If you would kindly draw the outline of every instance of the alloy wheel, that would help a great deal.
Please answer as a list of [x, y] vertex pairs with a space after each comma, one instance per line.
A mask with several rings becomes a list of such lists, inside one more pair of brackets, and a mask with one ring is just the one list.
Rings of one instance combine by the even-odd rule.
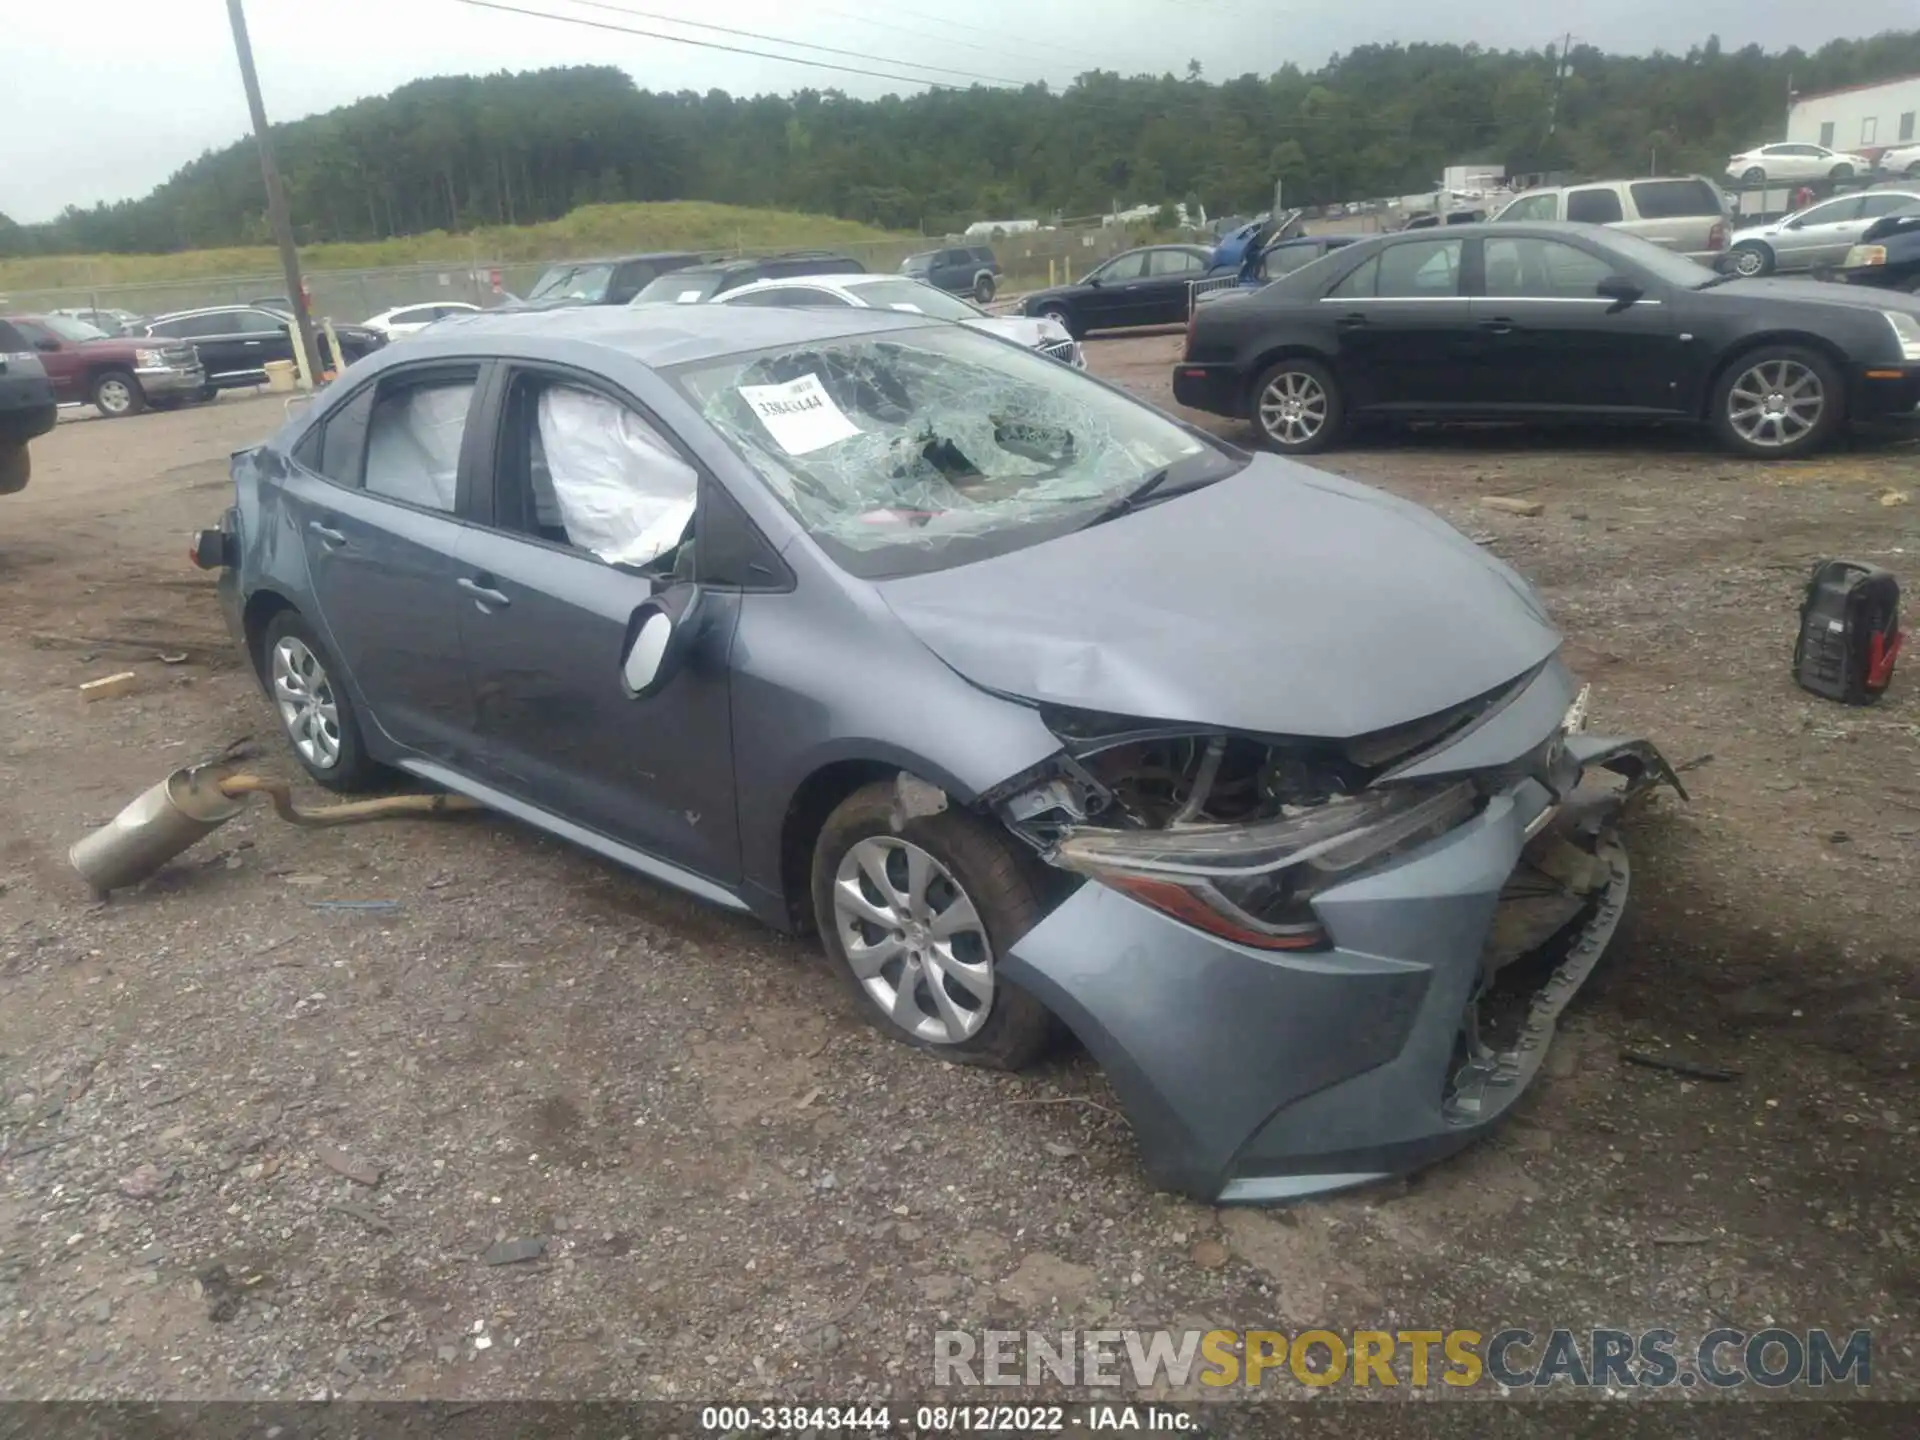
[[1327, 421], [1329, 402], [1325, 389], [1314, 376], [1296, 371], [1284, 371], [1273, 377], [1261, 394], [1258, 407], [1259, 424], [1269, 437], [1281, 446], [1299, 446], [1317, 437]]
[[311, 649], [299, 639], [290, 635], [282, 637], [272, 651], [271, 673], [273, 697], [291, 742], [308, 762], [319, 769], [329, 769], [338, 763], [341, 750], [341, 735], [336, 697], [329, 676]]
[[995, 990], [992, 950], [978, 912], [950, 870], [925, 849], [895, 836], [873, 836], [854, 842], [838, 865], [833, 886], [834, 921], [845, 957], [861, 987], [894, 1024], [926, 1042], [955, 1045], [976, 1035], [991, 1013]]
[[1750, 278], [1761, 275], [1765, 267], [1764, 256], [1755, 248], [1739, 248], [1734, 251], [1731, 260], [1731, 267], [1737, 275]]
[[1819, 375], [1806, 364], [1790, 359], [1768, 359], [1751, 366], [1736, 378], [1728, 393], [1728, 423], [1741, 438], [1757, 447], [1783, 449], [1797, 443], [1818, 425], [1826, 406], [1825, 390]]
[[96, 403], [98, 408], [111, 415], [118, 416], [127, 413], [133, 405], [133, 395], [129, 382], [114, 376], [109, 376], [101, 381], [96, 392]]

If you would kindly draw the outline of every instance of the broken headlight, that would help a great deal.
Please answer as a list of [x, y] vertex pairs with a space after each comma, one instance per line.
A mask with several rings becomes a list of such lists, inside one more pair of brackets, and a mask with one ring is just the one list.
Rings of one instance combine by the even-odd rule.
[[1079, 830], [1061, 841], [1052, 858], [1058, 866], [1092, 877], [1178, 919], [1237, 943], [1268, 949], [1310, 949], [1328, 940], [1311, 907], [1312, 897], [1366, 865], [1452, 829], [1474, 813], [1477, 791], [1469, 781], [1443, 785], [1394, 787], [1341, 796], [1252, 824], [1187, 826], [1166, 830]]

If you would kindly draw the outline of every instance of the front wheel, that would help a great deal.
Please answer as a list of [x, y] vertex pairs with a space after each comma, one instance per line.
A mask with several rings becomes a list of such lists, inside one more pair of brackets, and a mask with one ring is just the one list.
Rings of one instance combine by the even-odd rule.
[[976, 278], [973, 289], [973, 295], [976, 303], [983, 305], [990, 303], [993, 299], [996, 292], [995, 282], [991, 274], [982, 274]]
[[121, 370], [109, 370], [99, 375], [94, 381], [90, 398], [95, 407], [107, 418], [116, 418], [139, 414], [146, 408], [146, 399], [138, 380], [129, 372]]
[[1337, 438], [1344, 422], [1344, 407], [1337, 383], [1325, 367], [1311, 360], [1288, 358], [1278, 362], [1261, 375], [1254, 388], [1253, 417], [1264, 443], [1284, 454], [1306, 454], [1321, 451]]
[[16, 445], [6, 440], [0, 440], [0, 495], [14, 494], [25, 488], [30, 478], [31, 464], [29, 449], [25, 443]]
[[1060, 325], [1076, 340], [1083, 338], [1085, 333], [1084, 328], [1075, 319], [1070, 310], [1064, 306], [1055, 304], [1043, 307], [1038, 313], [1039, 318], [1049, 319]]
[[1764, 168], [1759, 166], [1754, 166], [1747, 169], [1742, 176], [1742, 182], [1752, 185], [1764, 183], [1767, 177]]
[[273, 618], [263, 642], [263, 667], [270, 699], [299, 762], [316, 782], [329, 789], [351, 793], [369, 788], [381, 771], [368, 756], [356, 713], [340, 679], [339, 670], [329, 653], [298, 613], [286, 609]]
[[1729, 256], [1729, 268], [1736, 274], [1744, 278], [1754, 278], [1767, 275], [1775, 267], [1771, 251], [1766, 246], [1750, 243], [1743, 243], [1734, 247]]
[[909, 817], [895, 830], [895, 786], [882, 781], [855, 792], [831, 814], [816, 844], [811, 874], [814, 909], [827, 957], [855, 989], [868, 1020], [893, 1039], [930, 1050], [951, 1061], [1004, 1070], [1020, 1069], [1044, 1053], [1053, 1035], [1053, 1019], [1039, 1001], [1010, 985], [999, 972], [999, 961], [1041, 918], [1042, 909], [1027, 859], [1009, 839], [969, 812], [954, 810]]
[[1841, 380], [1830, 361], [1815, 351], [1789, 346], [1764, 346], [1735, 358], [1715, 385], [1710, 419], [1719, 438], [1728, 449], [1748, 457], [1778, 459], [1802, 457], [1826, 443], [1844, 422], [1845, 395]]
[[1836, 181], [1843, 181], [1851, 178], [1854, 172], [1852, 166], [1844, 163], [1833, 166], [1829, 173], [1829, 178]]

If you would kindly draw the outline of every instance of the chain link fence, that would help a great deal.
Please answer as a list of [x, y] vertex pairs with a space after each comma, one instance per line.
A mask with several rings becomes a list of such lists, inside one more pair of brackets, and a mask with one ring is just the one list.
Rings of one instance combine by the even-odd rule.
[[[312, 270], [305, 273], [316, 316], [353, 324], [399, 307], [455, 300], [486, 307], [529, 292], [542, 272], [565, 258], [500, 263], [477, 255], [469, 259], [366, 270]], [[919, 237], [831, 247], [858, 260], [871, 271], [894, 272], [909, 255], [952, 244], [990, 243], [1002, 265], [1001, 293], [1006, 294], [1077, 278], [1099, 262], [1138, 242], [1123, 226], [1033, 231], [967, 242]], [[284, 301], [285, 282], [278, 272], [259, 274], [15, 291], [0, 296], [0, 313], [30, 314], [62, 309], [123, 310], [147, 317], [210, 306]], [[726, 253], [757, 255], [775, 252], [748, 249]]]

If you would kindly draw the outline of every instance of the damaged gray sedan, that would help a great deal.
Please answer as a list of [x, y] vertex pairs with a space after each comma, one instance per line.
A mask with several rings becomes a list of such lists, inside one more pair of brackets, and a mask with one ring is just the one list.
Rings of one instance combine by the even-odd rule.
[[1620, 808], [1673, 773], [1650, 744], [1586, 735], [1583, 699], [1540, 601], [1516, 573], [1413, 504], [1273, 457], [1250, 457], [1068, 367], [963, 328], [885, 312], [690, 307], [499, 315], [452, 321], [363, 363], [266, 445], [235, 457], [236, 504], [196, 546], [300, 762], [322, 785], [363, 789], [390, 768], [467, 795], [710, 901], [820, 939], [869, 1018], [887, 1035], [957, 1061], [1014, 1069], [1069, 1031], [1103, 1064], [1156, 1179], [1201, 1198], [1261, 1202], [1324, 1192], [1410, 1169], [1464, 1145], [1500, 1117], [1536, 1072], [1562, 1009], [1608, 942], [1625, 902], [1629, 864], [1614, 827]]

